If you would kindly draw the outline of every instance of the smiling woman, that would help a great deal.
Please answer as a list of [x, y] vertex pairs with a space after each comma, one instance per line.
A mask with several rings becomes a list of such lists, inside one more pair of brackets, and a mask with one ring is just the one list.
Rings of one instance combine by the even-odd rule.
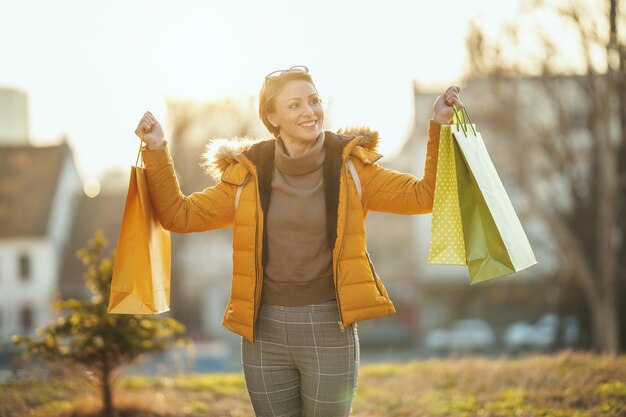
[[403, 214], [419, 214], [432, 212], [439, 139], [439, 125], [449, 120], [453, 112], [451, 104], [460, 105], [458, 87], [450, 87], [435, 100], [433, 117], [429, 125], [426, 164], [423, 179], [378, 166], [378, 133], [363, 127], [336, 132], [323, 130], [324, 110], [316, 87], [306, 67], [299, 66], [273, 72], [265, 78], [259, 97], [259, 116], [273, 137], [265, 140], [221, 139], [210, 144], [206, 156], [208, 170], [218, 183], [187, 197], [181, 193], [162, 127], [148, 111], [140, 121], [135, 133], [148, 145], [142, 152], [152, 204], [163, 227], [174, 232], [197, 232], [233, 226], [233, 272], [230, 296], [221, 324], [241, 336], [242, 360], [246, 385], [257, 416], [350, 415], [357, 384], [360, 355], [357, 322], [395, 313], [395, 308], [383, 283], [371, 262], [365, 241], [365, 218], [369, 210]]
[[324, 119], [324, 111], [321, 99], [306, 66], [297, 66], [284, 70], [275, 71], [266, 76], [266, 80], [260, 92], [259, 114], [263, 122], [268, 129], [276, 138], [280, 138], [290, 156], [300, 155], [312, 146], [321, 133]]

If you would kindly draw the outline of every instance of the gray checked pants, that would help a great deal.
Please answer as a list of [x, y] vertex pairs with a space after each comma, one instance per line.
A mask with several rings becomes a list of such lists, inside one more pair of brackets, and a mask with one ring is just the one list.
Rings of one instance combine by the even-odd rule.
[[360, 350], [356, 323], [346, 326], [343, 333], [338, 326], [339, 316], [337, 301], [333, 300], [325, 303], [294, 307], [262, 305], [255, 324], [256, 342], [252, 343], [242, 337], [242, 363], [248, 392], [257, 417], [288, 417], [292, 416], [315, 417], [342, 417], [350, 415], [357, 386]]

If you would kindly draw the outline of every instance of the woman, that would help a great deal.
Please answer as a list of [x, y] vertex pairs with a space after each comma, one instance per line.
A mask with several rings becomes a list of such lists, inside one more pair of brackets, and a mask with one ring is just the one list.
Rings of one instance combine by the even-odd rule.
[[218, 181], [216, 185], [186, 197], [181, 193], [161, 125], [149, 111], [143, 116], [135, 132], [146, 144], [142, 152], [153, 206], [163, 227], [176, 233], [199, 232], [233, 225], [233, 272], [230, 296], [221, 324], [241, 336], [242, 361], [247, 388], [257, 416], [346, 416], [350, 414], [358, 379], [359, 347], [356, 322], [395, 313], [395, 308], [375, 271], [366, 248], [364, 222], [368, 210], [405, 214], [428, 213], [432, 211], [440, 124], [447, 123], [453, 115], [452, 103], [461, 106], [458, 86], [451, 87], [435, 100], [433, 118], [429, 123], [427, 153], [424, 178], [420, 180], [411, 175], [383, 168], [375, 163], [382, 156], [377, 153], [378, 134], [364, 127], [337, 132], [323, 131], [324, 111], [320, 97], [307, 68], [301, 66], [273, 72], [266, 77], [259, 95], [259, 117], [274, 137], [267, 140], [215, 140], [205, 156], [207, 169]]

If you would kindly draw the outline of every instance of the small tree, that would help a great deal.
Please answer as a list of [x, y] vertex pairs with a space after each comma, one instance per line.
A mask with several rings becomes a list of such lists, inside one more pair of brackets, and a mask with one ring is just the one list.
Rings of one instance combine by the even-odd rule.
[[164, 351], [174, 344], [183, 345], [190, 343], [189, 339], [182, 336], [185, 330], [184, 325], [171, 318], [159, 318], [136, 315], [119, 315], [107, 313], [113, 267], [114, 252], [110, 258], [102, 257], [102, 252], [107, 243], [102, 231], [98, 230], [93, 238], [88, 241], [87, 247], [79, 250], [77, 254], [87, 269], [85, 276], [86, 285], [93, 295], [90, 300], [69, 299], [54, 301], [53, 310], [61, 313], [56, 322], [45, 327], [37, 329], [38, 341], [29, 337], [16, 335], [13, 339], [14, 344], [26, 346], [25, 357], [38, 356], [47, 362], [64, 362], [84, 366], [95, 376], [101, 388], [104, 416], [110, 417], [114, 415], [112, 392], [113, 375], [120, 366], [132, 362], [143, 353]]

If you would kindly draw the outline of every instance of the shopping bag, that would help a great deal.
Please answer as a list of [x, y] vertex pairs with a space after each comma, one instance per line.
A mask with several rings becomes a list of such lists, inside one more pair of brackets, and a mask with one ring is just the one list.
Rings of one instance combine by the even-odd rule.
[[431, 219], [431, 231], [428, 258], [429, 263], [436, 264], [467, 265], [463, 229], [461, 218], [455, 159], [455, 145], [450, 125], [441, 125], [440, 130], [440, 137], [433, 208]]
[[138, 165], [141, 148], [135, 164], [131, 169], [131, 174], [113, 270], [108, 312], [118, 314], [156, 314], [169, 311], [170, 293], [171, 247], [170, 233], [162, 227], [152, 208], [144, 168]]
[[[431, 247], [429, 251], [429, 262], [467, 265], [472, 284], [505, 276], [525, 269], [537, 263], [531, 247], [526, 235], [485, 147], [482, 137], [471, 122], [465, 108], [463, 108], [464, 117], [460, 117], [455, 108], [455, 124], [442, 126], [440, 139], [445, 151], [439, 154], [435, 193], [435, 200], [431, 232]], [[441, 191], [439, 187], [439, 162], [443, 162], [442, 166]]]

